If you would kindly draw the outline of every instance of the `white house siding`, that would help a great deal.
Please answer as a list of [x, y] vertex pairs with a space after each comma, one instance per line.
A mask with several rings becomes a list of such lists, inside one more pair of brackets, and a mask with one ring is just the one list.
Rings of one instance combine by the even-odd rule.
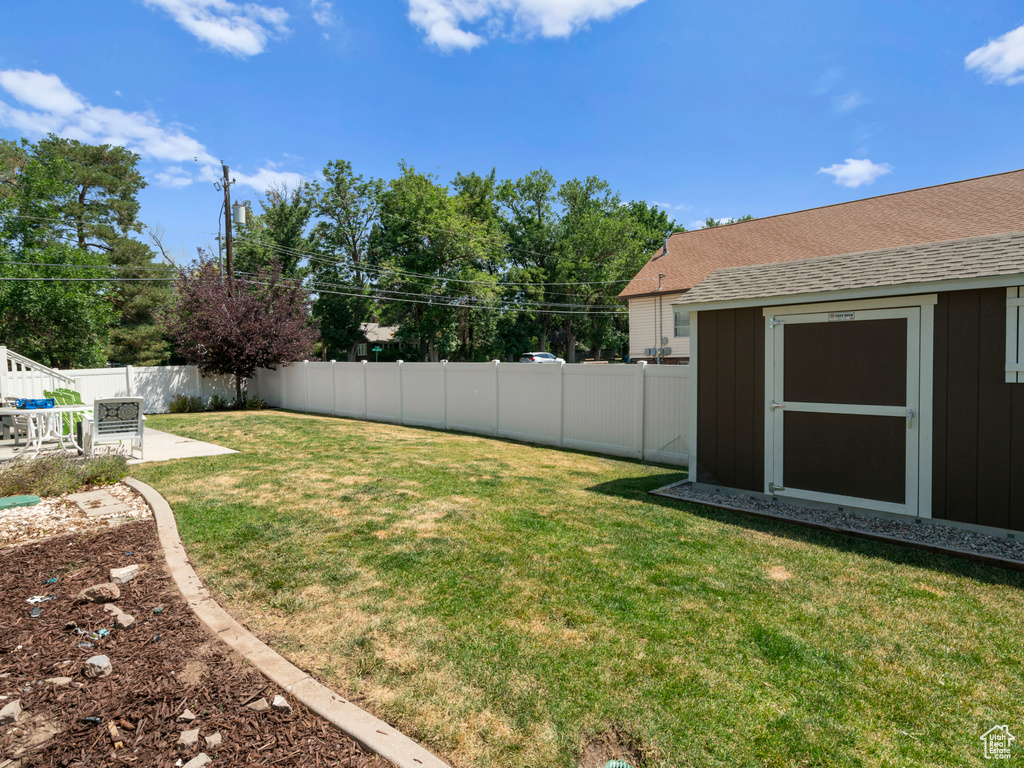
[[[655, 297], [642, 297], [629, 300], [629, 318], [630, 356], [634, 359], [651, 359], [643, 350], [653, 347], [660, 346], [661, 336], [667, 337], [672, 351], [668, 358], [681, 358], [689, 356], [689, 337], [682, 338], [674, 336], [674, 316], [672, 303], [683, 294], [678, 292]], [[661, 325], [658, 324], [658, 303], [659, 297], [661, 302]]]

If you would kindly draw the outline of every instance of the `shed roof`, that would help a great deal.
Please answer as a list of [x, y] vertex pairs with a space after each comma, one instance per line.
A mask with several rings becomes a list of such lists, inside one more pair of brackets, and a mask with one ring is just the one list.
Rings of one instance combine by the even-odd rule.
[[1005, 173], [901, 192], [717, 227], [674, 234], [667, 241], [667, 254], [653, 256], [619, 295], [626, 298], [658, 293], [658, 274], [663, 274], [660, 293], [690, 290], [718, 268], [780, 262], [1024, 230], [1024, 169]]
[[1012, 233], [977, 237], [778, 263], [718, 269], [673, 304], [688, 306], [870, 288], [937, 283], [975, 278], [1024, 275], [1024, 231]]

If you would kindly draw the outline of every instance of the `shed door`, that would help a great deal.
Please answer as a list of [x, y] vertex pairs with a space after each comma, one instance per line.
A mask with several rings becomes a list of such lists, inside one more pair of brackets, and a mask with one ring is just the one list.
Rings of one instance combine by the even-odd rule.
[[766, 493], [911, 515], [918, 515], [920, 337], [920, 311], [919, 307], [810, 314], [766, 318], [767, 348], [773, 368], [767, 391], [766, 435], [769, 441]]

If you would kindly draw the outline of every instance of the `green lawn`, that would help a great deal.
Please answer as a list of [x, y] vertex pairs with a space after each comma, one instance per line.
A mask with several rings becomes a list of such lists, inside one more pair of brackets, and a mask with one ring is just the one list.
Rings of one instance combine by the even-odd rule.
[[[634, 737], [650, 766], [982, 766], [980, 734], [1002, 722], [1024, 741], [1024, 576], [916, 551], [741, 516], [650, 496], [646, 491], [682, 477], [669, 468], [450, 433], [279, 412], [151, 416], [149, 426], [239, 449], [241, 454], [139, 466], [134, 473], [169, 499], [197, 572], [233, 613], [283, 654], [461, 767], [576, 766], [585, 743], [613, 726]], [[1024, 747], [1016, 746], [1010, 765], [1024, 764]]]

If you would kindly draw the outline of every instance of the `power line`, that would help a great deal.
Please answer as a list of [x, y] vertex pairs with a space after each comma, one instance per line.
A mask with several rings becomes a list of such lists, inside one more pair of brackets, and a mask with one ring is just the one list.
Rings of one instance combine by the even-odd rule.
[[[418, 273], [391, 267], [382, 267], [359, 263], [344, 259], [339, 261], [324, 258], [305, 251], [263, 242], [240, 236], [236, 236], [235, 240], [241, 240], [291, 255], [303, 256], [310, 260], [335, 265], [342, 265], [346, 263], [359, 270], [370, 272], [391, 272], [398, 275], [405, 275], [433, 280], [445, 280], [453, 282], [508, 286], [525, 286], [536, 287], [578, 285], [601, 285], [633, 282], [633, 278], [602, 281], [537, 282], [516, 282], [508, 281], [496, 283], [484, 280], [471, 280]], [[652, 280], [657, 278], [642, 278]]]

